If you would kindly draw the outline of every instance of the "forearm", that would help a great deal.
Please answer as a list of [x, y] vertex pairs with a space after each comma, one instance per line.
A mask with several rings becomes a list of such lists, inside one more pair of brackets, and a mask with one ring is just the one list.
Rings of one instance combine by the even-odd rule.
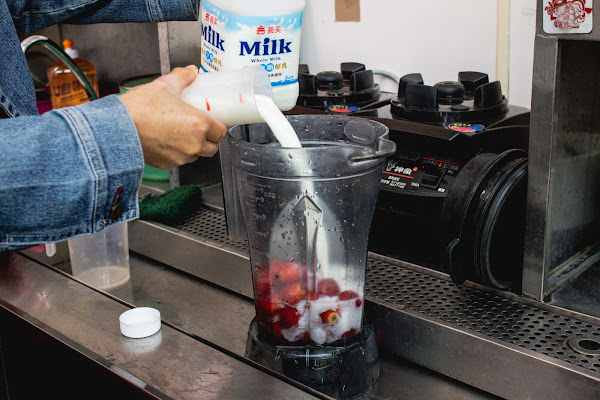
[[29, 33], [42, 28], [59, 23], [80, 24], [127, 22], [153, 22], [179, 20], [198, 20], [199, 0], [67, 0], [59, 1], [37, 0], [6, 0], [17, 30], [23, 33]]
[[[126, 108], [116, 96], [111, 96], [80, 106], [51, 111], [41, 116], [23, 117], [0, 120], [0, 251], [50, 241], [59, 241], [75, 235], [95, 232], [112, 223], [130, 220], [138, 217], [137, 197], [143, 166], [143, 156], [136, 129]], [[120, 186], [122, 190], [118, 200], [124, 205], [124, 213], [117, 217], [111, 213], [111, 207]]]

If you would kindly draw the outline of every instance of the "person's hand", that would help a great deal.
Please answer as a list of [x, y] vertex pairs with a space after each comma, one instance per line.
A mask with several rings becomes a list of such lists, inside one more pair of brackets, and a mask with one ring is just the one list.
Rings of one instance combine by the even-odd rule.
[[194, 65], [183, 68], [175, 68], [170, 74], [162, 76], [150, 83], [136, 87], [119, 96], [127, 108], [137, 128], [144, 155], [144, 161], [149, 165], [163, 169], [174, 167], [195, 161], [199, 156], [212, 157], [218, 150], [218, 142], [224, 138], [227, 132], [226, 126], [215, 120], [207, 114], [188, 104], [181, 96], [182, 90], [194, 81], [198, 73], [198, 69]]

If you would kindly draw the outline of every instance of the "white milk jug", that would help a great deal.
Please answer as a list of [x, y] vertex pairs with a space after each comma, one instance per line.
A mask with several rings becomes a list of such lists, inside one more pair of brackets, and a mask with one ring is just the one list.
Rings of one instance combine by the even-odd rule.
[[280, 110], [289, 110], [295, 106], [299, 91], [298, 80], [298, 72], [302, 19], [305, 0], [203, 0], [200, 18], [202, 25], [202, 52], [201, 67], [204, 72], [238, 69], [259, 64], [268, 72], [271, 82], [273, 100]]

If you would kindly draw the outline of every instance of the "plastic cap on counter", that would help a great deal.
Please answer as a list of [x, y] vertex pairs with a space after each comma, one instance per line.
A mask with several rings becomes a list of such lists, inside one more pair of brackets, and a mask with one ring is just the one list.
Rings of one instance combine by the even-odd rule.
[[65, 39], [62, 43], [65, 53], [71, 57], [73, 59], [78, 58], [79, 54], [77, 50], [73, 48], [73, 41], [69, 39]]
[[142, 338], [150, 336], [159, 331], [161, 326], [161, 321], [160, 312], [156, 309], [148, 307], [139, 307], [127, 311], [121, 314], [119, 318], [121, 332], [124, 336], [132, 338]]

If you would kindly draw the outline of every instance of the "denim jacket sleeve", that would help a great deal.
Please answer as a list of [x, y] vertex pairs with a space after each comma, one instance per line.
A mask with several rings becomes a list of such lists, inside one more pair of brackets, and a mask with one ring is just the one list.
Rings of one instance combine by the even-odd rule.
[[17, 30], [23, 33], [29, 33], [42, 28], [59, 23], [78, 24], [124, 22], [152, 22], [182, 20], [198, 20], [199, 6], [199, 0], [7, 0], [8, 7], [14, 23]]
[[[0, 120], [0, 252], [20, 248], [38, 243], [60, 241], [72, 236], [95, 232], [112, 223], [138, 218], [137, 198], [143, 167], [143, 156], [136, 128], [125, 106], [116, 96], [109, 96], [80, 106], [50, 111], [40, 116], [25, 116]], [[123, 203], [125, 212], [119, 217], [111, 213], [111, 206], [115, 200]]]

